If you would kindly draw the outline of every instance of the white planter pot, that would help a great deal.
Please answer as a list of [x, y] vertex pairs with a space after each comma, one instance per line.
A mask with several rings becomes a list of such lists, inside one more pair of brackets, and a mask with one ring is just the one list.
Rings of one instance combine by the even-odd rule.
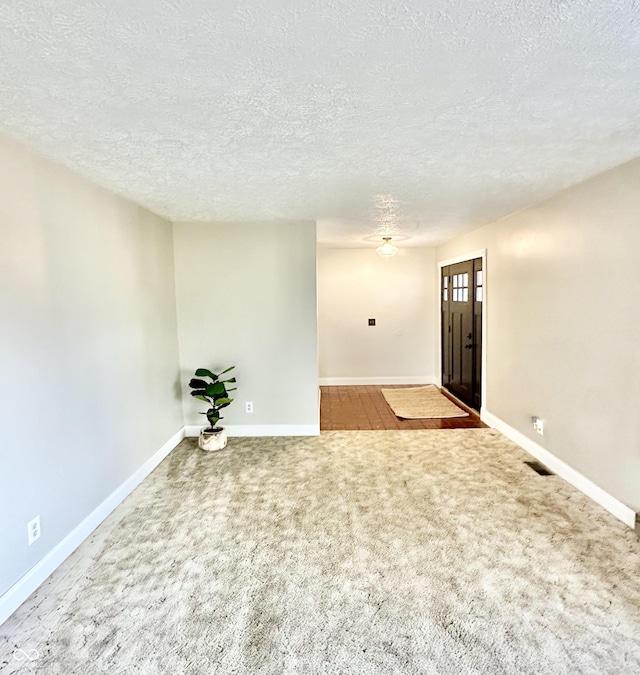
[[215, 451], [222, 450], [227, 445], [227, 436], [226, 429], [220, 427], [219, 430], [213, 432], [202, 429], [199, 438], [199, 447], [204, 451]]

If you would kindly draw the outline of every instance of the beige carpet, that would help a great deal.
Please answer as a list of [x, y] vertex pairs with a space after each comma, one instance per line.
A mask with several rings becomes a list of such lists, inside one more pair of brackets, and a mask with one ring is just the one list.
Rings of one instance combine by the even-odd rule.
[[421, 387], [409, 388], [382, 389], [382, 394], [396, 416], [405, 419], [421, 419], [444, 418], [465, 417], [469, 415], [439, 391], [435, 385], [429, 385]]
[[[231, 439], [226, 451], [209, 455], [196, 450], [195, 440], [185, 440], [69, 561], [0, 630], [0, 672], [7, 675], [31, 672], [49, 675], [370, 674], [638, 674], [640, 668], [640, 543], [633, 532], [556, 476], [541, 477], [523, 463], [527, 456], [494, 430], [329, 432], [315, 438]], [[14, 661], [15, 649], [39, 656], [30, 664]]]

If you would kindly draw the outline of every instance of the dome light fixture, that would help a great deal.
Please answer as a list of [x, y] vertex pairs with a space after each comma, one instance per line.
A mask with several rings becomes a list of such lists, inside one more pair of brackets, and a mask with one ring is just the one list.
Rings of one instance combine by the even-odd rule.
[[384, 242], [381, 246], [376, 249], [376, 251], [380, 257], [385, 258], [390, 258], [394, 256], [397, 252], [398, 248], [390, 243], [391, 241], [391, 237], [383, 237]]

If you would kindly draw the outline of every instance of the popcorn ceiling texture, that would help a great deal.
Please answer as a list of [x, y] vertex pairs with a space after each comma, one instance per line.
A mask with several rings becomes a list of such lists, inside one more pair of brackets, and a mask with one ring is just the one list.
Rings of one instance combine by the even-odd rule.
[[544, 199], [563, 188], [640, 155], [640, 7], [633, 0], [522, 3], [514, 0], [408, 2], [360, 0], [345, 2], [240, 2], [200, 0], [91, 0], [18, 0], [0, 5], [0, 131], [171, 220], [317, 220], [321, 244], [361, 245], [388, 232], [407, 244], [430, 245]]

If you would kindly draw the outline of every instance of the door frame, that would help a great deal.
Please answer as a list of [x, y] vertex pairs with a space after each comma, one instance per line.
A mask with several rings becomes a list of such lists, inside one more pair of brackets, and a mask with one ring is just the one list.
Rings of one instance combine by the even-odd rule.
[[482, 312], [482, 336], [481, 367], [482, 371], [481, 382], [481, 407], [479, 412], [481, 417], [485, 414], [487, 407], [487, 302], [488, 295], [487, 270], [487, 248], [464, 254], [438, 262], [438, 314], [439, 318], [437, 324], [438, 329], [437, 338], [437, 364], [438, 368], [436, 376], [438, 386], [442, 388], [442, 287], [442, 268], [457, 263], [470, 261], [481, 257], [483, 266], [483, 289]]

